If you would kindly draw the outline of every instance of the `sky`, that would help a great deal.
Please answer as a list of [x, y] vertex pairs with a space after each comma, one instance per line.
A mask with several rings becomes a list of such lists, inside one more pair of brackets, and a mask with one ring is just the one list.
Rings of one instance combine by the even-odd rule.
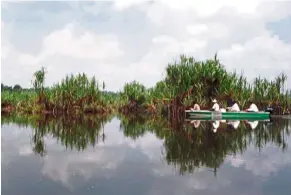
[[165, 77], [165, 67], [179, 58], [181, 54], [192, 56], [199, 61], [214, 57], [216, 51], [220, 60], [229, 71], [243, 72], [250, 81], [255, 77], [260, 76], [271, 79], [283, 72], [288, 76], [287, 88], [291, 88], [291, 1], [259, 0], [195, 0], [191, 1], [179, 0], [144, 1], [138, 0], [117, 0], [115, 1], [58, 1], [34, 1], [30, 2], [22, 1], [17, 2], [1, 1], [1, 81], [7, 85], [19, 84], [23, 87], [31, 87], [32, 74], [42, 66], [47, 68], [46, 86], [51, 86], [69, 74], [85, 73], [89, 76], [95, 76], [100, 82], [105, 81], [107, 90], [117, 91], [122, 89], [124, 83], [136, 80], [149, 87]]

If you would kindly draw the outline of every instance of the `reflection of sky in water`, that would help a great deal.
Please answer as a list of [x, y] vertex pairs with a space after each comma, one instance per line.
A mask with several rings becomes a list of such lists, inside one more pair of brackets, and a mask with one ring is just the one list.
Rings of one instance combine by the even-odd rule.
[[175, 194], [179, 195], [192, 194], [196, 191], [200, 194], [257, 194], [289, 194], [291, 187], [290, 183], [291, 179], [291, 141], [287, 138], [288, 150], [284, 153], [273, 144], [267, 144], [259, 153], [257, 148], [250, 146], [243, 155], [230, 155], [225, 159], [225, 163], [218, 170], [216, 178], [211, 169], [207, 168], [196, 169], [195, 173], [182, 176], [170, 166], [166, 162], [162, 155], [163, 141], [156, 138], [154, 134], [148, 133], [134, 141], [128, 137], [124, 137], [119, 128], [119, 120], [114, 120], [105, 126], [106, 139], [104, 143], [100, 142], [94, 147], [90, 147], [84, 151], [67, 150], [51, 137], [45, 137], [45, 143], [48, 152], [46, 156], [42, 158], [34, 155], [31, 145], [32, 132], [30, 128], [20, 128], [15, 125], [2, 125], [2, 132], [2, 193], [6, 195], [43, 194], [124, 194], [128, 195], [145, 194]]

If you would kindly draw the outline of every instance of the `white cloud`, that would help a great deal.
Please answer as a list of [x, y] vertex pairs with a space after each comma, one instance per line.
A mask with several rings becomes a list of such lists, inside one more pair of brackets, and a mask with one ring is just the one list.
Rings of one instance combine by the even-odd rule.
[[39, 61], [36, 57], [28, 54], [20, 54], [19, 57], [19, 63], [22, 65], [29, 65], [33, 64], [34, 65], [38, 63]]
[[[29, 83], [28, 79], [37, 68], [45, 64], [50, 70], [46, 84], [51, 85], [70, 73], [84, 72], [91, 76], [95, 75], [99, 80], [105, 80], [108, 89], [113, 90], [121, 89], [125, 82], [129, 82], [136, 79], [148, 86], [154, 85], [156, 81], [162, 79], [165, 66], [184, 53], [201, 60], [209, 57], [213, 57], [215, 52], [218, 52], [218, 56], [229, 70], [237, 69], [237, 71], [243, 70], [250, 79], [259, 75], [272, 78], [278, 73], [283, 71], [291, 78], [290, 71], [290, 58], [291, 44], [283, 41], [275, 35], [271, 34], [270, 30], [266, 28], [268, 22], [291, 16], [291, 1], [253, 0], [246, 1], [240, 0], [232, 1], [228, 0], [216, 1], [204, 0], [188, 1], [164, 0], [151, 3], [144, 1], [114, 1], [113, 8], [109, 14], [118, 14], [118, 18], [114, 15], [108, 20], [100, 21], [99, 15], [105, 14], [105, 10], [97, 9], [97, 5], [85, 7], [84, 11], [89, 14], [94, 13], [94, 8], [98, 14], [94, 14], [96, 22], [94, 30], [86, 28], [93, 24], [87, 21], [77, 23], [77, 17], [72, 19], [63, 26], [50, 31], [45, 35], [40, 43], [41, 49], [38, 54], [32, 54], [26, 51], [17, 50], [12, 40], [8, 40], [9, 29], [13, 31], [13, 25], [7, 29], [5, 23], [4, 38], [8, 39], [2, 45], [2, 76], [4, 82], [15, 84], [20, 81], [23, 85]], [[142, 31], [138, 31], [135, 26], [129, 26], [138, 22], [145, 23]], [[21, 71], [21, 74], [10, 70], [10, 65]], [[140, 13], [136, 18], [127, 14]], [[127, 45], [134, 45], [133, 49], [127, 49]], [[74, 15], [82, 16], [79, 11]], [[291, 87], [291, 79], [287, 80]], [[111, 22], [107, 27], [105, 22]], [[253, 66], [258, 71], [252, 71]], [[139, 35], [133, 34], [137, 31]], [[91, 10], [86, 12], [87, 8]], [[74, 11], [79, 8], [75, 7]]]
[[86, 59], [103, 59], [119, 57], [124, 54], [119, 47], [118, 38], [114, 35], [107, 34], [103, 35], [97, 35], [89, 31], [82, 30], [79, 33], [76, 28], [76, 24], [72, 23], [67, 25], [63, 29], [55, 31], [50, 34], [44, 38], [43, 45], [43, 50], [40, 55], [42, 59], [50, 57], [56, 54], [77, 58]]
[[36, 64], [41, 62], [45, 62], [48, 58], [52, 58], [58, 55], [67, 57], [72, 58], [77, 58], [87, 60], [104, 60], [119, 57], [123, 55], [123, 51], [119, 47], [118, 38], [114, 35], [109, 34], [101, 35], [97, 35], [89, 31], [85, 31], [84, 29], [78, 29], [78, 24], [74, 23], [70, 23], [63, 27], [62, 29], [52, 32], [44, 38], [42, 45], [43, 45], [42, 49], [37, 56], [33, 56], [28, 54], [21, 54], [18, 61], [22, 64]]
[[276, 76], [283, 71], [290, 77], [291, 67], [290, 63], [291, 59], [290, 52], [291, 54], [291, 45], [285, 43], [281, 41], [278, 37], [274, 36], [266, 35], [268, 36], [262, 36], [256, 37], [242, 44], [234, 44], [228, 49], [223, 50], [219, 52], [219, 56], [226, 65], [234, 63], [233, 67], [239, 70], [243, 70], [245, 74], [250, 78], [255, 77], [259, 75], [272, 79]]
[[114, 8], [119, 11], [123, 11], [128, 8], [135, 5], [139, 5], [138, 4], [147, 2], [147, 0], [115, 0], [113, 1], [114, 3]]
[[5, 59], [8, 55], [9, 53], [9, 48], [6, 46], [2, 46], [1, 49], [1, 59]]

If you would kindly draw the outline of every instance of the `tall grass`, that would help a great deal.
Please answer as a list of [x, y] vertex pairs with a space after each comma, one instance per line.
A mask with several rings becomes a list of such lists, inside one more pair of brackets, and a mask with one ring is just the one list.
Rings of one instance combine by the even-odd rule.
[[17, 105], [19, 102], [32, 100], [37, 98], [37, 93], [34, 91], [26, 91], [22, 90], [18, 91], [11, 91], [5, 90], [1, 92], [1, 103], [10, 103], [14, 105]]

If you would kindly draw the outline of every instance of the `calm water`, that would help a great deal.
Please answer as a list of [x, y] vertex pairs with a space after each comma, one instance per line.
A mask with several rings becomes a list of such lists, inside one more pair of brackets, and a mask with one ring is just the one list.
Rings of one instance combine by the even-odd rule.
[[22, 118], [15, 116], [11, 118], [2, 118], [2, 149], [2, 180], [1, 189], [3, 195], [35, 195], [98, 194], [118, 194], [131, 195], [144, 194], [155, 195], [160, 194], [164, 195], [203, 194], [214, 194], [279, 195], [291, 195], [291, 120], [276, 119], [272, 123], [264, 122], [252, 124], [254, 129], [243, 121], [229, 125], [221, 123], [215, 133], [215, 124], [194, 121], [182, 124], [175, 124], [169, 125], [166, 121], [158, 119], [154, 120], [117, 118], [102, 119], [90, 118], [84, 118], [80, 120], [56, 119], [45, 118], [41, 119], [29, 118]]

